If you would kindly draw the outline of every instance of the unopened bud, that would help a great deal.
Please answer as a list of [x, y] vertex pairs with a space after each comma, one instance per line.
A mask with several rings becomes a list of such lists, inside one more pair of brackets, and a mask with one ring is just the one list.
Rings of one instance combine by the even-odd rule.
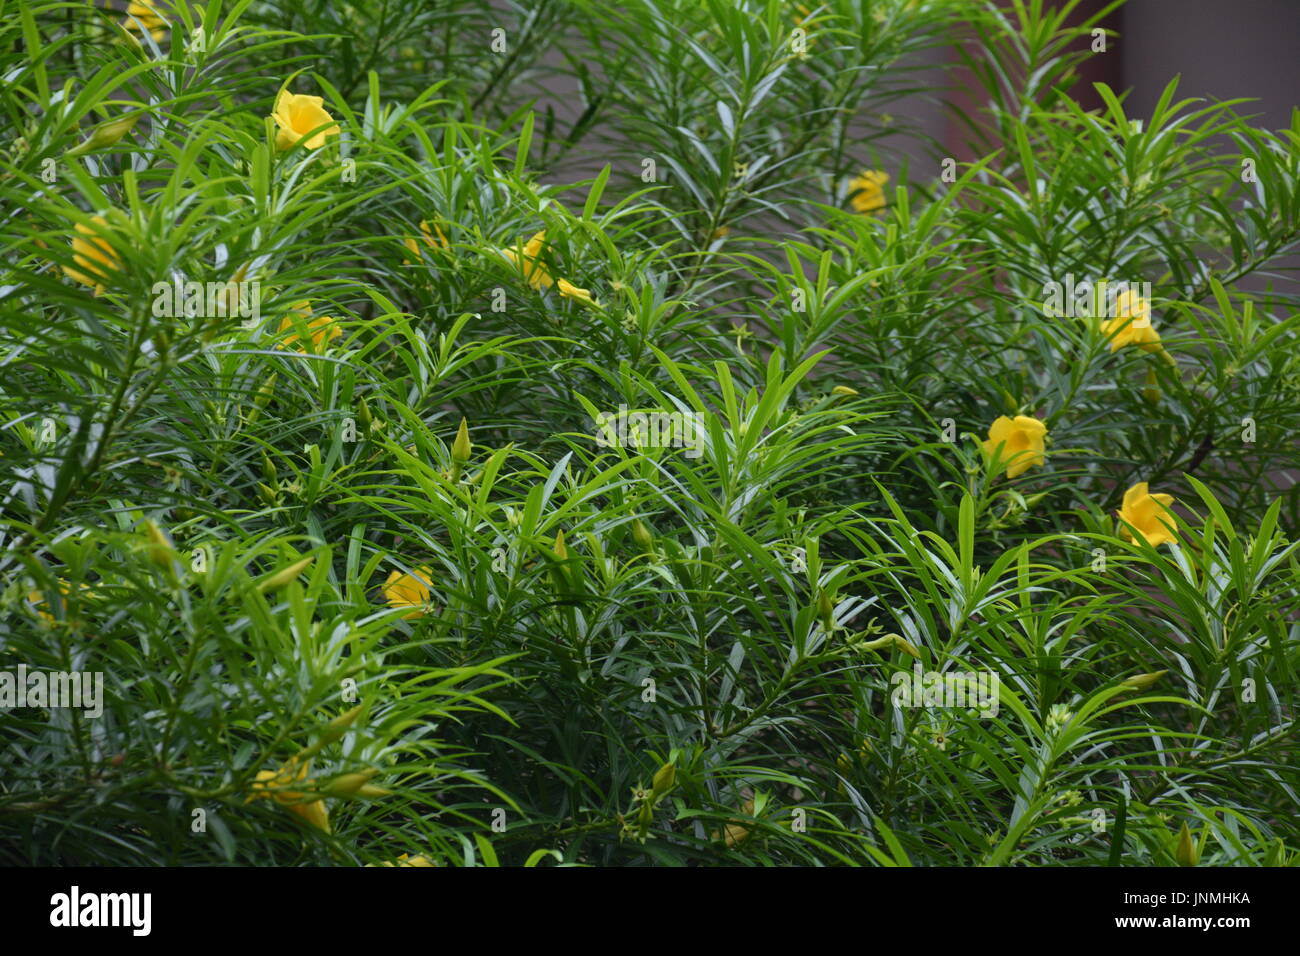
[[918, 649], [910, 642], [896, 634], [890, 633], [872, 641], [858, 643], [854, 646], [860, 650], [878, 650], [888, 647], [895, 647], [901, 651], [919, 660], [920, 656]]
[[309, 556], [288, 566], [281, 570], [272, 574], [257, 585], [259, 591], [264, 592], [285, 586], [295, 579], [312, 564], [315, 558]]
[[1160, 670], [1160, 671], [1141, 674], [1130, 677], [1121, 682], [1121, 687], [1130, 690], [1139, 691], [1147, 689], [1151, 686], [1165, 674], [1168, 670]]
[[1188, 826], [1184, 823], [1179, 832], [1175, 849], [1175, 859], [1180, 866], [1190, 867], [1198, 864], [1200, 856], [1200, 850]]
[[356, 796], [361, 789], [366, 786], [369, 780], [379, 772], [372, 768], [364, 771], [340, 775], [330, 781], [322, 788], [323, 792], [331, 796], [346, 798]]
[[824, 625], [828, 628], [832, 627], [834, 622], [834, 606], [828, 594], [823, 590], [819, 588], [816, 599], [818, 614]]
[[665, 763], [655, 774], [652, 781], [652, 793], [657, 796], [666, 793], [674, 786], [676, 769], [674, 763]]
[[323, 732], [323, 738], [328, 743], [338, 739], [352, 725], [365, 707], [364, 701], [330, 721]]
[[471, 446], [466, 419], [462, 418], [456, 437], [452, 445], [451, 454], [453, 461], [459, 464], [463, 464], [469, 460], [471, 453]]
[[1148, 368], [1146, 375], [1146, 385], [1142, 391], [1143, 396], [1148, 402], [1153, 403], [1159, 402], [1162, 396], [1162, 392], [1157, 383], [1158, 379], [1154, 368]]
[[[302, 749], [294, 758], [295, 763], [310, 759], [327, 746], [341, 738], [365, 707], [365, 702], [359, 704], [330, 721], [324, 729], [316, 742]], [[366, 784], [364, 779], [357, 782], [357, 793], [363, 795]], [[370, 771], [369, 775], [373, 776], [377, 771]]]
[[156, 522], [147, 519], [144, 523], [145, 535], [149, 542], [148, 552], [150, 560], [159, 567], [166, 569], [171, 568], [176, 555], [171, 541]]
[[80, 156], [90, 151], [114, 145], [123, 138], [125, 134], [131, 130], [141, 115], [137, 113], [107, 122], [96, 128], [88, 139], [66, 153], [68, 157]]
[[1025, 512], [1031, 511], [1040, 502], [1047, 497], [1050, 492], [1039, 492], [1041, 493], [1026, 497], [1024, 503]]
[[643, 550], [650, 551], [653, 547], [653, 536], [650, 530], [640, 519], [636, 519], [633, 523], [632, 530], [632, 534], [635, 541]]

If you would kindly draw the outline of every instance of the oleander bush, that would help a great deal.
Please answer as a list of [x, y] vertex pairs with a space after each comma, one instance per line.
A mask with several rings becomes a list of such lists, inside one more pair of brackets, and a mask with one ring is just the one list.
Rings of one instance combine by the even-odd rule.
[[[1259, 129], [1247, 103], [1186, 100], [1172, 80], [1151, 116], [1131, 115], [1123, 91], [1099, 87], [1103, 109], [1079, 107], [1076, 68], [1100, 43], [1069, 0], [623, 0], [384, 0], [102, 4], [0, 0], [0, 862], [11, 864], [536, 865], [1294, 865], [1300, 858], [1298, 777], [1300, 316], [1287, 261], [1300, 240], [1300, 129]], [[931, 65], [957, 49], [946, 83], [974, 85], [962, 160], [914, 122], [916, 105], [945, 96]]]

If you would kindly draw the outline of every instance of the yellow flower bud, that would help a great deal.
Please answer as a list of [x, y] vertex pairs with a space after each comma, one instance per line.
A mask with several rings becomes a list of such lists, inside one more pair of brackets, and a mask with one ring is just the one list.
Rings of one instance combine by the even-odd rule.
[[257, 585], [259, 591], [264, 592], [285, 586], [295, 579], [312, 564], [315, 558], [309, 556], [288, 566], [281, 570], [272, 574]]
[[920, 659], [920, 655], [918, 649], [907, 640], [896, 634], [892, 634], [888, 636], [892, 639], [892, 644], [900, 650], [916, 659]]
[[554, 554], [561, 560], [567, 560], [569, 556], [562, 529], [557, 533], [553, 549]]
[[828, 629], [832, 627], [834, 623], [834, 606], [828, 594], [823, 590], [819, 588], [816, 598], [818, 615], [823, 623]]
[[171, 541], [154, 520], [145, 520], [144, 525], [145, 535], [149, 542], [149, 559], [160, 568], [169, 569], [176, 558], [176, 553]]
[[322, 831], [327, 834], [331, 833], [328, 811], [322, 799], [310, 799], [305, 802], [287, 805], [286, 808], [300, 817], [310, 825]]
[[872, 641], [852, 643], [853, 647], [858, 650], [879, 650], [886, 647], [897, 647], [900, 651], [920, 660], [919, 650], [907, 640], [896, 634], [890, 633]]
[[469, 460], [471, 453], [471, 446], [466, 419], [462, 417], [456, 437], [452, 445], [451, 454], [453, 461], [457, 463], [463, 463]]
[[1148, 368], [1146, 375], [1146, 385], [1142, 391], [1143, 397], [1149, 402], [1154, 404], [1160, 400], [1162, 396], [1162, 392], [1158, 385], [1158, 379], [1154, 368]]
[[89, 138], [66, 153], [65, 157], [73, 157], [82, 155], [93, 150], [107, 147], [116, 144], [128, 132], [132, 129], [141, 114], [136, 113], [102, 124], [95, 129]]
[[[721, 834], [716, 834], [715, 838], [720, 837], [727, 848], [733, 848], [748, 839], [752, 832], [750, 824], [738, 818], [732, 818], [731, 822], [726, 825]], [[754, 811], [754, 803], [752, 799], [745, 801], [741, 808], [744, 813], [752, 815]]]
[[335, 778], [322, 788], [323, 792], [329, 795], [343, 798], [364, 797], [372, 798], [391, 795], [389, 791], [369, 784], [369, 780], [375, 776], [379, 771], [373, 767], [363, 771], [341, 775]]
[[1178, 835], [1174, 855], [1178, 864], [1185, 867], [1196, 866], [1200, 858], [1200, 849], [1193, 837], [1187, 824], [1183, 823]]
[[[315, 743], [303, 748], [292, 760], [299, 764], [312, 758], [325, 747], [341, 738], [346, 731], [365, 707], [363, 702], [330, 721], [323, 730], [320, 737]], [[364, 780], [357, 785], [364, 784]]]
[[327, 743], [338, 739], [353, 723], [365, 707], [364, 703], [357, 705], [329, 722], [326, 726], [323, 735]]
[[588, 305], [595, 306], [600, 306], [592, 296], [589, 290], [575, 286], [563, 277], [557, 280], [557, 287], [562, 297], [574, 299]]
[[837, 395], [851, 397], [856, 397], [859, 393], [855, 390], [846, 386], [839, 385], [834, 387], [832, 390], [832, 395]]
[[656, 796], [666, 793], [675, 785], [675, 775], [676, 771], [675, 764], [670, 762], [663, 765], [655, 774], [652, 781], [652, 793]]
[[650, 551], [653, 547], [653, 536], [650, 530], [640, 519], [636, 519], [633, 524], [632, 529], [633, 538], [638, 545], [645, 550]]
[[[422, 855], [410, 856], [404, 852], [398, 857], [396, 861], [386, 861], [377, 865], [384, 867], [435, 867], [438, 865]], [[366, 864], [367, 867], [377, 866], [374, 864]]]
[[1145, 690], [1151, 686], [1165, 674], [1168, 670], [1160, 670], [1160, 671], [1141, 674], [1130, 677], [1121, 682], [1120, 686], [1128, 690], [1139, 691]]

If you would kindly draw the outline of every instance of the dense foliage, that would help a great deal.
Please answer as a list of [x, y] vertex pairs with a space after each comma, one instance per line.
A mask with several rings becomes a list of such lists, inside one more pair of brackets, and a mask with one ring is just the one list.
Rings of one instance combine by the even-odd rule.
[[[0, 672], [103, 674], [102, 711], [15, 696], [0, 714], [0, 862], [54, 864], [479, 864], [1288, 865], [1300, 859], [1295, 731], [1300, 634], [1299, 329], [1293, 280], [1275, 269], [1300, 239], [1300, 125], [1274, 133], [1251, 125], [1248, 104], [1181, 100], [1172, 81], [1151, 117], [1131, 117], [1118, 90], [1089, 112], [1070, 97], [1080, 61], [1101, 53], [1092, 20], [1068, 25], [1073, 3], [930, 0], [528, 0], [288, 0], [129, 5], [0, 0]], [[907, 115], [938, 87], [923, 65], [954, 44], [980, 109], [965, 112], [972, 163], [947, 156]], [[938, 673], [997, 693], [977, 707], [906, 691]], [[1069, 292], [1098, 281], [1133, 284], [1114, 303]]]

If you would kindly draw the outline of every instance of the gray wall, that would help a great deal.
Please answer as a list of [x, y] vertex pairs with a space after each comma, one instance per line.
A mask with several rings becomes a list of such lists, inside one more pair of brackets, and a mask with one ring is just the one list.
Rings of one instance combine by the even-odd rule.
[[1176, 74], [1183, 76], [1178, 89], [1179, 97], [1256, 98], [1260, 101], [1244, 110], [1261, 114], [1254, 123], [1273, 130], [1289, 126], [1292, 107], [1300, 105], [1300, 0], [1131, 0], [1123, 9], [1118, 51], [1122, 57], [1123, 85], [1133, 87], [1130, 112], [1148, 116], [1167, 81]]

